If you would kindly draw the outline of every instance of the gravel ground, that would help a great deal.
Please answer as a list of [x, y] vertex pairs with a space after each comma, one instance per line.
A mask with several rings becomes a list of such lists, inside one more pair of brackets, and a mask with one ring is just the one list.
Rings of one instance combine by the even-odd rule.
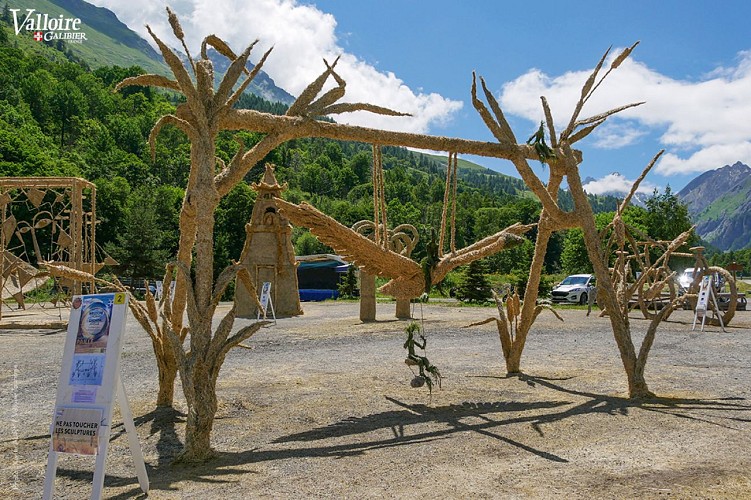
[[[234, 349], [227, 358], [218, 386], [220, 405], [212, 440], [221, 457], [205, 466], [171, 466], [183, 438], [185, 404], [178, 384], [175, 412], [155, 411], [156, 368], [148, 337], [132, 319], [128, 323], [122, 362], [124, 379], [151, 480], [150, 498], [344, 497], [603, 498], [751, 498], [751, 312], [739, 312], [726, 332], [708, 326], [704, 333], [691, 332], [691, 312], [679, 311], [660, 329], [647, 367], [647, 380], [660, 399], [636, 402], [626, 400], [626, 381], [607, 319], [586, 316], [583, 310], [563, 309], [564, 323], [543, 312], [529, 337], [522, 364], [525, 375], [506, 379], [495, 324], [466, 329], [460, 326], [497, 314], [496, 309], [429, 304], [422, 309], [430, 359], [444, 374], [441, 390], [411, 389], [412, 372], [404, 363], [404, 321], [393, 320], [394, 304], [379, 304], [378, 322], [361, 324], [356, 303], [304, 303], [305, 316], [280, 320], [248, 341], [252, 349]], [[0, 330], [0, 497], [39, 498], [43, 486], [51, 420], [64, 340], [62, 331]], [[115, 426], [109, 453], [104, 495], [113, 499], [140, 496], [122, 425]], [[90, 494], [93, 459], [65, 455], [60, 459], [56, 487], [58, 498], [84, 498]], [[633, 314], [632, 330], [643, 333], [648, 323]]]

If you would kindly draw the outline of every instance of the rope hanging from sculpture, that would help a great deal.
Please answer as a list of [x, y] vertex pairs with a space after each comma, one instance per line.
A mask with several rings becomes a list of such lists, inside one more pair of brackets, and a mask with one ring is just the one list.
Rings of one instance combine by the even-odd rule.
[[374, 215], [374, 223], [375, 229], [374, 241], [379, 245], [388, 248], [389, 242], [387, 220], [387, 208], [385, 200], [385, 186], [382, 159], [382, 152], [380, 144], [373, 144], [373, 171], [372, 175], [373, 189]]
[[452, 254], [456, 252], [455, 236], [456, 232], [456, 205], [458, 160], [456, 152], [449, 152], [446, 173], [446, 179], [439, 242], [439, 256], [443, 256], [444, 252], [444, 248], [445, 236], [448, 224], [447, 220], [449, 202], [452, 206], [450, 226], [450, 250]]

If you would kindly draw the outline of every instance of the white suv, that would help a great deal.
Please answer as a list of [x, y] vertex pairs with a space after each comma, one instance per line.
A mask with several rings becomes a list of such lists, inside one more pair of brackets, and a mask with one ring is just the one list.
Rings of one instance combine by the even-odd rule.
[[583, 304], [587, 304], [590, 296], [594, 297], [596, 281], [594, 275], [590, 274], [577, 274], [568, 276], [560, 283], [554, 287], [551, 293], [551, 298], [554, 303], [561, 303], [565, 302]]
[[695, 268], [687, 268], [683, 272], [678, 279], [678, 282], [681, 287], [682, 288], [687, 290], [692, 283], [695, 277]]

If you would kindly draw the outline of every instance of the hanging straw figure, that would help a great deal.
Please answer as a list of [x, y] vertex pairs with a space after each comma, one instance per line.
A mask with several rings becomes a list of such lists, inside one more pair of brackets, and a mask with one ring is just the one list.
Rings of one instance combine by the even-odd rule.
[[[411, 322], [405, 330], [407, 337], [403, 347], [409, 351], [405, 362], [409, 367], [417, 366], [420, 374], [415, 376], [410, 383], [411, 387], [418, 388], [426, 384], [432, 396], [433, 383], [437, 383], [440, 389], [441, 384], [441, 375], [437, 367], [431, 364], [427, 357], [416, 354], [415, 349], [416, 347], [425, 351], [427, 341], [420, 328], [418, 322]], [[415, 338], [417, 334], [419, 340]]]

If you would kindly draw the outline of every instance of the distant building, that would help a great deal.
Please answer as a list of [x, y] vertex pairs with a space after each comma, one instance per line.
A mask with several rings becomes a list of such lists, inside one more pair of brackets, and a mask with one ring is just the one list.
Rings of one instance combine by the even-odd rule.
[[315, 255], [299, 256], [296, 259], [298, 263], [297, 273], [300, 301], [314, 301], [339, 297], [338, 287], [340, 282], [341, 274], [347, 272], [350, 265], [338, 255], [328, 254], [319, 254]]

